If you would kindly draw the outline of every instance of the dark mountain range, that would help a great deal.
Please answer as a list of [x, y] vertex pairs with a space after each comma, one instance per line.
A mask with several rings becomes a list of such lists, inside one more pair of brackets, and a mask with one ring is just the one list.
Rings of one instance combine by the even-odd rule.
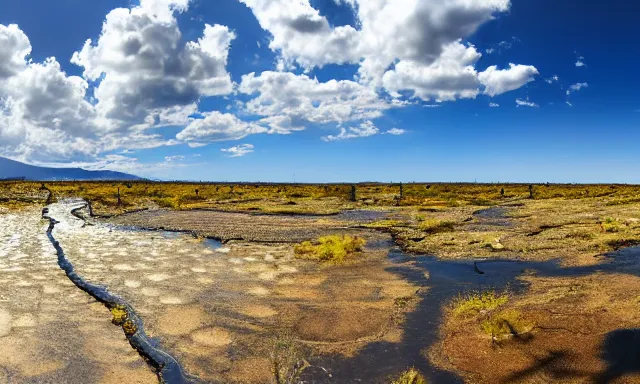
[[17, 179], [44, 181], [84, 180], [142, 180], [140, 177], [124, 173], [105, 170], [90, 171], [79, 168], [53, 168], [33, 166], [16, 161], [0, 157], [0, 180]]

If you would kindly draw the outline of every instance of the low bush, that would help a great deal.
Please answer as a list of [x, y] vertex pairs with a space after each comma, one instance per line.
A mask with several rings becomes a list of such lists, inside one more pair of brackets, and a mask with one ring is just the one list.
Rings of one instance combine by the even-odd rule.
[[418, 224], [418, 228], [425, 232], [430, 233], [452, 232], [454, 230], [455, 222], [451, 221], [446, 221], [435, 219], [427, 219], [422, 221]]
[[397, 379], [393, 380], [391, 384], [425, 384], [427, 383], [425, 379], [421, 373], [414, 368], [411, 368], [400, 375]]
[[605, 219], [601, 221], [601, 228], [606, 232], [618, 232], [622, 229], [622, 225], [619, 221], [615, 219], [610, 217], [606, 217]]
[[461, 295], [452, 301], [451, 306], [451, 310], [454, 316], [466, 316], [477, 315], [481, 313], [489, 312], [493, 311], [508, 302], [509, 298], [506, 293], [498, 294], [494, 291], [487, 291], [483, 292], [472, 292], [465, 295]]
[[494, 338], [498, 339], [521, 335], [530, 332], [533, 327], [532, 323], [524, 319], [521, 313], [516, 310], [507, 310], [491, 316], [490, 318], [482, 322], [481, 326], [483, 331]]
[[336, 264], [341, 264], [348, 258], [356, 255], [362, 251], [366, 242], [363, 238], [346, 235], [342, 236], [334, 235], [321, 237], [315, 241], [307, 241], [295, 246], [294, 250], [297, 258], [304, 259], [314, 260], [327, 263]]

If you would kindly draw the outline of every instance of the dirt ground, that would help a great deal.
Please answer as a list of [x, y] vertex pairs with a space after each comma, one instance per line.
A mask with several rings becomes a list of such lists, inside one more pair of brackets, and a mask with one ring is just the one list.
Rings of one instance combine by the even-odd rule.
[[[230, 383], [266, 383], [272, 381], [274, 364], [296, 357], [291, 366], [302, 359], [313, 365], [313, 356], [320, 354], [338, 354], [347, 358], [355, 355], [367, 344], [381, 340], [396, 342], [402, 329], [401, 316], [408, 308], [396, 305], [396, 299], [410, 300], [419, 288], [387, 270], [393, 264], [386, 258], [390, 241], [389, 235], [370, 230], [353, 230], [374, 246], [366, 249], [357, 265], [329, 266], [294, 259], [292, 244], [231, 241], [223, 245], [187, 234], [119, 229], [96, 222], [80, 228], [75, 223], [72, 230], [65, 230], [64, 222], [54, 233], [74, 267], [87, 281], [103, 285], [127, 300], [144, 320], [147, 333], [156, 339], [182, 363], [186, 371], [206, 381]], [[235, 221], [235, 230], [249, 235], [257, 226], [247, 219]], [[296, 344], [295, 356], [279, 356], [276, 346], [284, 342]], [[298, 226], [311, 221], [305, 219], [285, 219], [298, 221]], [[323, 228], [340, 228], [335, 225], [323, 224]]]
[[[353, 232], [348, 226], [359, 223], [341, 215], [333, 216], [297, 216], [263, 215], [202, 210], [182, 211], [160, 210], [150, 210], [123, 215], [113, 218], [107, 221], [114, 224], [134, 226], [144, 228], [163, 229], [175, 231], [187, 231], [202, 236], [219, 239], [224, 241], [233, 240], [241, 240], [258, 242], [295, 243], [314, 239], [321, 236]], [[363, 234], [362, 229], [356, 233]], [[375, 216], [383, 217], [384, 213]]]
[[449, 314], [441, 330], [441, 342], [429, 351], [428, 355], [443, 366], [461, 373], [468, 382], [489, 383], [545, 383], [549, 382], [572, 383], [640, 383], [640, 354], [638, 350], [640, 339], [640, 307], [640, 276], [596, 274], [582, 277], [568, 278], [547, 278], [530, 276], [523, 278], [531, 285], [525, 294], [514, 297], [508, 305], [500, 311], [516, 310], [534, 327], [528, 333], [497, 341], [481, 330], [480, 321], [491, 316], [490, 312], [478, 318], [458, 319]]
[[[491, 207], [475, 205], [391, 205], [369, 207], [375, 212], [357, 211], [330, 216], [258, 215], [207, 210], [180, 211], [157, 209], [102, 219], [65, 219], [53, 232], [80, 275], [127, 300], [143, 319], [146, 332], [190, 373], [208, 382], [235, 383], [275, 383], [275, 369], [286, 375], [302, 364], [304, 381], [320, 383], [386, 383], [403, 370], [415, 366], [433, 382], [508, 383], [640, 383], [640, 249], [631, 247], [640, 243], [640, 201], [598, 197], [535, 200], [506, 197]], [[40, 219], [40, 209], [25, 202], [0, 209], [0, 286], [11, 288], [0, 290], [0, 383], [46, 382], [82, 383], [157, 382], [156, 376], [130, 346], [120, 328], [111, 324], [110, 311], [71, 284], [57, 265], [56, 255], [45, 234], [46, 223]], [[364, 237], [368, 243], [360, 260], [340, 266], [329, 266], [294, 258], [294, 243], [334, 234], [349, 234]], [[467, 291], [500, 285], [485, 260], [504, 260], [515, 273], [507, 304], [462, 318], [452, 314], [450, 300]], [[507, 313], [515, 313], [528, 329], [497, 336], [486, 332], [486, 323]], [[247, 206], [226, 202], [224, 210], [252, 210]], [[276, 207], [279, 212], [288, 202], [281, 199]], [[425, 261], [423, 254], [439, 257]], [[331, 208], [344, 208], [343, 200]], [[474, 284], [476, 275], [484, 284]]]

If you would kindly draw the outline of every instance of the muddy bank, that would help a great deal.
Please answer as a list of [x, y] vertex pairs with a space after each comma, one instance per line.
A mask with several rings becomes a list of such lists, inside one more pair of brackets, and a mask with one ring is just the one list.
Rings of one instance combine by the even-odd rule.
[[[263, 383], [272, 381], [275, 363], [287, 371], [306, 360], [318, 369], [317, 374], [334, 369], [315, 364], [312, 357], [337, 354], [346, 359], [354, 356], [369, 344], [383, 340], [393, 343], [400, 337], [404, 313], [410, 310], [410, 306], [401, 306], [396, 302], [413, 301], [418, 287], [386, 269], [394, 265], [387, 257], [389, 236], [374, 231], [359, 231], [372, 240], [358, 264], [339, 267], [330, 267], [294, 259], [292, 245], [233, 241], [222, 244], [185, 234], [156, 231], [139, 231], [98, 223], [56, 235], [76, 270], [89, 281], [104, 284], [130, 302], [145, 320], [145, 329], [171, 351], [187, 370], [210, 382], [241, 383]], [[386, 372], [370, 376], [379, 382], [386, 382], [389, 375], [405, 369], [400, 362], [386, 365]], [[364, 376], [362, 372], [355, 371], [347, 376], [340, 375], [341, 382], [357, 380]], [[313, 226], [314, 220], [307, 219], [303, 222]], [[282, 345], [292, 346], [281, 352]], [[251, 224], [245, 218], [245, 229]], [[297, 218], [298, 227], [305, 229]]]
[[[516, 287], [522, 287], [502, 307], [469, 317], [459, 317], [447, 312], [440, 330], [440, 341], [429, 349], [429, 357], [443, 368], [460, 372], [467, 381], [485, 383], [521, 383], [544, 382], [579, 383], [640, 383], [640, 357], [637, 352], [640, 345], [639, 330], [640, 309], [637, 303], [640, 290], [640, 248], [630, 248], [605, 255], [603, 263], [598, 265], [564, 268], [545, 263], [529, 266], [515, 281]], [[522, 323], [529, 329], [523, 334], [507, 334], [498, 338], [482, 330], [487, 322], [508, 315], [512, 333]]]
[[314, 239], [321, 236], [336, 234], [358, 234], [364, 236], [374, 236], [374, 231], [349, 228], [360, 222], [368, 222], [384, 217], [385, 213], [373, 211], [354, 211], [328, 217], [314, 216], [300, 216], [255, 215], [249, 214], [199, 210], [188, 211], [153, 210], [122, 215], [106, 221], [112, 224], [152, 229], [162, 229], [176, 231], [186, 231], [195, 233], [201, 236], [216, 238], [224, 241], [233, 240], [239, 240], [260, 242], [293, 243]]

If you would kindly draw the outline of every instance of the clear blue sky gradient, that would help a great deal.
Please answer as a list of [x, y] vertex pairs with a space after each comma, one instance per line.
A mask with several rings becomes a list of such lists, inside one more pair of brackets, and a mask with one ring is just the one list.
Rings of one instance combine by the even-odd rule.
[[[319, 137], [338, 133], [336, 126], [308, 126], [306, 130], [288, 135], [253, 135], [240, 141], [216, 143], [198, 149], [182, 145], [136, 151], [134, 155], [142, 163], [161, 162], [167, 156], [185, 156], [182, 167], [141, 175], [167, 179], [236, 181], [294, 181], [307, 182], [396, 181], [531, 182], [608, 182], [640, 183], [640, 51], [637, 46], [640, 35], [640, 1], [622, 0], [513, 0], [511, 11], [484, 25], [468, 40], [484, 53], [476, 67], [480, 71], [493, 64], [503, 69], [510, 63], [533, 65], [541, 72], [536, 80], [522, 88], [493, 98], [480, 94], [476, 99], [442, 103], [439, 108], [426, 108], [420, 105], [387, 111], [375, 124], [381, 129], [402, 128], [408, 132], [401, 136], [383, 135], [326, 143]], [[3, 0], [0, 6], [0, 24], [16, 23], [29, 37], [33, 46], [32, 59], [38, 62], [54, 55], [68, 74], [81, 75], [83, 69], [70, 63], [71, 54], [81, 48], [87, 38], [97, 38], [106, 14], [113, 8], [131, 6], [128, 1], [44, 0]], [[185, 40], [198, 39], [205, 23], [227, 25], [237, 33], [237, 39], [232, 43], [228, 68], [234, 81], [239, 82], [244, 74], [274, 69], [276, 54], [268, 49], [270, 37], [260, 26], [250, 10], [236, 0], [198, 0], [178, 19]], [[353, 13], [329, 0], [312, 0], [312, 4], [334, 25], [355, 24]], [[357, 67], [332, 65], [310, 73], [322, 81], [333, 79], [352, 79]], [[219, 97], [202, 100], [200, 110], [238, 111], [231, 100]], [[254, 144], [256, 151], [243, 157], [227, 158], [221, 149], [244, 143]], [[566, 96], [565, 89], [572, 84], [587, 82], [589, 87]], [[516, 107], [516, 98], [529, 100], [538, 104], [539, 108]], [[160, 130], [165, 137], [174, 137], [181, 127], [171, 127]], [[554, 75], [560, 76], [560, 83], [549, 84], [543, 80]], [[500, 49], [500, 41], [511, 41], [511, 49]], [[575, 66], [578, 56], [584, 56], [585, 67]], [[496, 48], [495, 54], [484, 54], [487, 48]], [[499, 103], [499, 108], [489, 108], [489, 102]]]

